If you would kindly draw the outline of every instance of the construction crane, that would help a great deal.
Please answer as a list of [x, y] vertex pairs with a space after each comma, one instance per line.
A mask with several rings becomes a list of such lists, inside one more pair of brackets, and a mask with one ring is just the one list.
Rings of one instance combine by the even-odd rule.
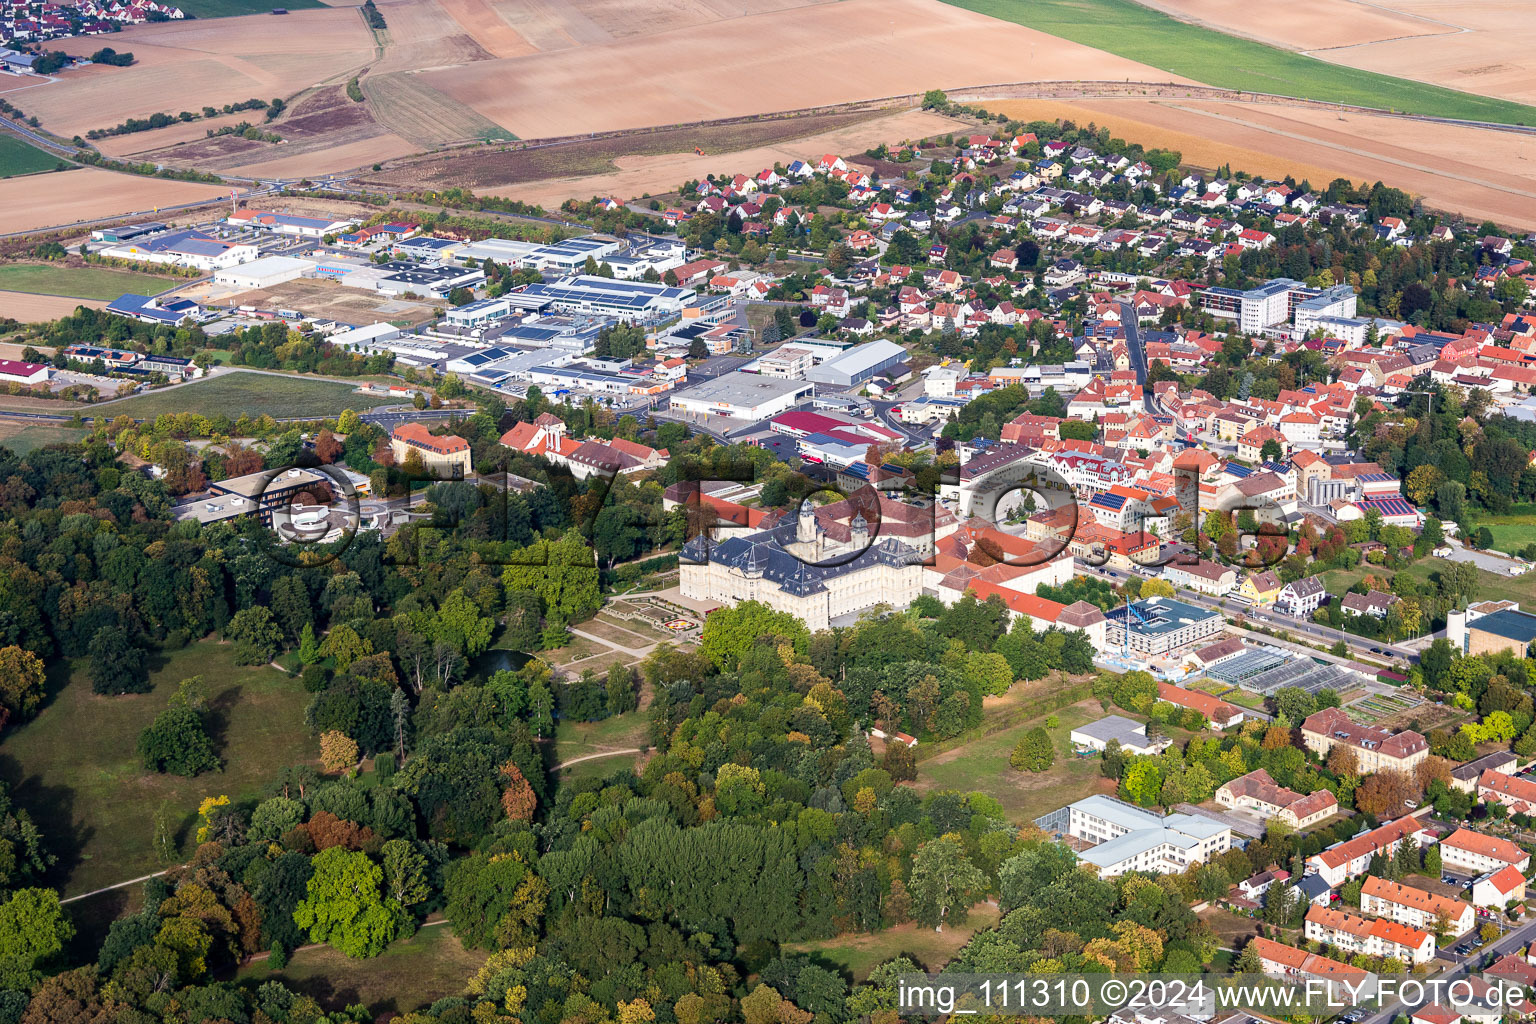
[[1127, 613], [1123, 631], [1122, 656], [1128, 659], [1129, 655], [1129, 647], [1130, 619], [1133, 615], [1142, 626], [1150, 626], [1147, 621], [1128, 599], [1125, 607]]

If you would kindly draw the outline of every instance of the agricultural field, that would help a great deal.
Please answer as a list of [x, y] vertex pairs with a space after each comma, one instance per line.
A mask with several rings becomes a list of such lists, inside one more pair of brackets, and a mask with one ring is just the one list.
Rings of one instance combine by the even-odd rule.
[[1014, 770], [1007, 760], [1020, 739], [1033, 728], [1044, 726], [1049, 715], [1042, 715], [919, 762], [915, 788], [924, 793], [940, 790], [980, 791], [998, 800], [1010, 821], [1021, 824], [1093, 793], [1114, 791], [1114, 783], [1102, 777], [1098, 756], [1079, 757], [1072, 749], [1069, 737], [1071, 729], [1104, 716], [1097, 700], [1086, 700], [1053, 712], [1060, 724], [1048, 730], [1057, 751], [1056, 763], [1047, 771], [1037, 774]]
[[108, 416], [127, 415], [140, 419], [152, 419], [164, 413], [190, 412], [206, 416], [222, 414], [232, 417], [270, 415], [277, 419], [334, 417], [347, 407], [359, 411], [390, 403], [392, 399], [358, 394], [352, 385], [325, 380], [245, 371], [233, 371], [168, 389], [143, 394], [93, 407]]
[[[1221, 88], [1267, 93], [1457, 119], [1536, 125], [1536, 109], [1524, 104], [1357, 69], [1183, 22], [1129, 0], [962, 0], [944, 0], [969, 10], [1013, 22], [1180, 76]], [[1262, 18], [1262, 8], [1250, 6], [1248, 18]]]
[[[199, 19], [223, 18], [246, 15], [268, 15], [279, 4], [266, 0], [188, 0], [178, 4], [185, 13]], [[318, 0], [295, 0], [291, 2], [281, 0], [283, 8], [289, 11], [327, 7]]]
[[94, 167], [86, 167], [58, 174], [21, 176], [0, 180], [0, 210], [5, 210], [7, 231], [14, 231], [91, 221], [112, 217], [157, 216], [173, 205], [227, 199], [228, 187], [118, 173]]
[[1179, 19], [1366, 70], [1410, 77], [1418, 81], [1527, 103], [1536, 101], [1536, 85], [1528, 73], [1528, 52], [1536, 35], [1530, 23], [1509, 18], [1509, 9], [1501, 4], [1456, 3], [1445, 0], [1386, 0], [1364, 4], [1348, 0], [1299, 0], [1287, 5], [1285, 18], [1270, 18], [1262, 7], [1240, 0], [1138, 0], [1143, 4]]
[[[156, 814], [163, 809], [170, 818], [182, 852], [192, 849], [190, 827], [202, 797], [225, 793], [234, 801], [260, 796], [269, 777], [278, 767], [317, 760], [318, 748], [304, 724], [303, 711], [308, 699], [299, 682], [267, 666], [235, 667], [232, 646], [206, 641], [151, 658], [152, 693], [108, 697], [92, 694], [86, 659], [59, 660], [49, 666], [49, 698], [35, 719], [8, 733], [0, 774], [44, 829], [49, 847], [60, 856], [54, 879], [67, 897], [162, 869], [152, 847]], [[212, 713], [216, 747], [225, 764], [223, 772], [191, 779], [145, 772], [134, 751], [138, 735], [165, 706], [181, 680], [201, 674]]]
[[72, 314], [81, 305], [99, 309], [105, 306], [105, 302], [98, 300], [81, 300], [65, 297], [0, 290], [0, 317], [11, 318], [23, 323], [36, 323], [53, 320]]
[[[1429, 207], [1524, 228], [1536, 227], [1536, 168], [1528, 158], [1534, 146], [1527, 136], [1496, 130], [1283, 104], [1188, 98], [1166, 87], [1142, 97], [1094, 97], [1065, 100], [1035, 99], [986, 99], [987, 109], [1025, 120], [1063, 118], [1110, 128], [1115, 135], [1147, 145], [1179, 150], [1188, 165], [1208, 170], [1226, 164], [1275, 179], [1289, 175], [1300, 181], [1325, 182], [1339, 176], [1366, 183], [1382, 180], [1423, 198]], [[1487, 159], [1469, 160], [1472, 152], [1487, 153]]]
[[1351, 719], [1362, 724], [1371, 724], [1388, 717], [1410, 711], [1422, 704], [1423, 700], [1415, 695], [1406, 693], [1381, 695], [1371, 694], [1350, 704], [1344, 709]]
[[[1036, 80], [1077, 80], [1091, 67], [1095, 77], [1119, 81], [1169, 81], [1171, 76], [1163, 70], [930, 0], [846, 0], [798, 7], [793, 17], [765, 12], [722, 18], [701, 34], [700, 27], [657, 16], [664, 8], [633, 3], [572, 3], [564, 44], [553, 31], [548, 49], [537, 32], [526, 31], [542, 52], [422, 70], [420, 80], [523, 138], [563, 136], [581, 132], [680, 123], [922, 92], [931, 88]], [[657, 60], [663, 53], [688, 53], [688, 60]], [[521, 32], [524, 22], [508, 18]]]
[[362, 80], [361, 86], [378, 122], [398, 136], [422, 148], [466, 141], [509, 141], [517, 138], [514, 134], [427, 84], [417, 74], [398, 73], [370, 74]]
[[14, 264], [0, 264], [0, 290], [83, 299], [111, 301], [126, 293], [156, 294], [186, 279], [166, 277], [89, 266], [73, 267], [57, 264]]
[[294, 952], [285, 968], [273, 971], [262, 960], [244, 967], [236, 974], [236, 982], [257, 985], [269, 980], [280, 980], [296, 991], [315, 998], [326, 1010], [339, 1011], [353, 1004], [365, 1004], [373, 1013], [384, 1016], [408, 1013], [464, 991], [467, 981], [483, 965], [486, 953], [465, 948], [446, 924], [438, 923], [421, 928], [412, 938], [392, 943], [381, 955], [365, 960], [350, 959], [329, 946], [309, 946]]
[[31, 174], [54, 170], [66, 165], [58, 158], [33, 147], [11, 135], [0, 135], [0, 178]]

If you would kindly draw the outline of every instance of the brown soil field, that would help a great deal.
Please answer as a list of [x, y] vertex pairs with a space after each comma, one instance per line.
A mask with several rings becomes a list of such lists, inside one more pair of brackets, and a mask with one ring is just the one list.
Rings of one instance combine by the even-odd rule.
[[1536, 102], [1536, 67], [1529, 56], [1536, 48], [1536, 21], [1526, 0], [1348, 0], [1299, 0], [1285, 5], [1282, 13], [1272, 6], [1237, 0], [1138, 0], [1174, 16], [1235, 34], [1302, 50], [1320, 58], [1366, 70], [1524, 102]]
[[[768, 12], [716, 23], [703, 36], [695, 26], [566, 50], [423, 72], [416, 77], [524, 138], [729, 117], [971, 84], [1038, 79], [1098, 78], [1167, 81], [1169, 74], [1109, 54], [931, 0], [848, 0], [798, 9], [792, 18]], [[667, 53], [688, 54], [688, 60], [665, 60]]]
[[373, 164], [415, 153], [419, 148], [394, 134], [384, 134], [354, 142], [328, 147], [320, 143], [314, 152], [295, 153], [284, 147], [272, 152], [274, 158], [251, 163], [240, 163], [236, 168], [241, 174], [257, 176], [288, 177], [319, 174], [356, 167], [367, 168]]
[[[264, 15], [132, 26], [113, 36], [113, 48], [134, 53], [137, 63], [129, 68], [95, 67], [67, 72], [55, 83], [26, 90], [24, 109], [39, 116], [47, 129], [65, 137], [161, 111], [176, 112], [249, 99], [291, 95], [318, 82], [360, 67], [373, 56], [372, 38], [356, 11], [341, 9], [296, 10], [283, 19]], [[58, 40], [60, 50], [86, 54], [101, 46], [95, 36]], [[263, 116], [257, 110], [244, 115], [255, 122]]]
[[377, 6], [388, 24], [382, 35], [386, 42], [384, 56], [371, 69], [371, 74], [451, 66], [472, 62], [484, 62], [493, 59], [493, 54], [487, 50], [435, 0], [387, 0]]
[[[964, 127], [960, 122], [933, 113], [913, 110], [876, 117], [813, 134], [726, 149], [706, 149], [710, 156], [700, 159], [689, 147], [681, 151], [615, 156], [613, 170], [589, 175], [566, 175], [526, 181], [505, 177], [480, 183], [479, 191], [518, 199], [555, 209], [568, 198], [584, 199], [608, 195], [627, 200], [647, 194], [658, 195], [672, 191], [685, 182], [711, 171], [753, 173], [765, 167], [827, 152], [847, 153], [860, 152], [880, 144], [951, 132]], [[494, 165], [487, 168], [489, 178], [495, 174]]]
[[525, 56], [538, 50], [505, 19], [497, 8], [505, 8], [505, 4], [494, 4], [489, 0], [439, 0], [440, 5], [446, 14], [461, 26], [472, 39], [492, 56], [498, 58]]
[[[624, 137], [591, 140], [525, 150], [504, 146], [488, 150], [471, 148], [404, 161], [381, 174], [367, 176], [367, 182], [400, 183], [430, 187], [470, 187], [503, 186], [554, 178], [575, 179], [618, 171], [623, 160], [638, 157], [687, 154], [693, 166], [691, 177], [702, 173], [707, 160], [731, 159], [731, 173], [736, 173], [736, 153], [754, 148], [811, 139], [860, 124], [890, 123], [890, 112], [860, 111], [661, 131]], [[705, 150], [707, 158], [699, 158], [694, 148]], [[881, 139], [894, 128], [880, 128]]]
[[[57, 296], [38, 295], [0, 290], [0, 318], [13, 318], [24, 323], [28, 323], [52, 320], [72, 314], [79, 305], [97, 309], [105, 308], [106, 303], [94, 300], [86, 300]], [[19, 358], [19, 354], [13, 356], [5, 353], [4, 358]], [[12, 349], [17, 346], [5, 346]]]
[[1185, 21], [1289, 49], [1308, 51], [1350, 46], [1390, 39], [1454, 33], [1455, 29], [1393, 9], [1391, 3], [1366, 5], [1349, 0], [1293, 0], [1285, 5], [1284, 17], [1276, 17], [1274, 11], [1246, 0], [1136, 0], [1143, 5]]
[[1129, 140], [1178, 147], [1190, 163], [1209, 168], [1229, 161], [1234, 167], [1272, 176], [1289, 173], [1319, 185], [1339, 175], [1363, 182], [1380, 181], [1422, 197], [1433, 208], [1520, 228], [1536, 228], [1536, 139], [1511, 133], [1420, 122], [1406, 119], [1260, 104], [1188, 100], [1101, 99], [1071, 102], [999, 101], [987, 105], [1018, 117], [1068, 117], [1082, 123], [1095, 119]]
[[432, 309], [427, 305], [392, 299], [335, 282], [312, 280], [294, 280], [271, 288], [237, 294], [219, 300], [237, 305], [252, 304], [266, 308], [276, 307], [298, 310], [307, 314], [361, 324], [408, 321], [412, 324], [424, 322], [432, 317]]
[[205, 199], [217, 199], [228, 195], [227, 187], [121, 174], [96, 168], [85, 168], [57, 174], [38, 175], [0, 180], [0, 210], [5, 210], [7, 231], [18, 231], [114, 216], [153, 215], [154, 208]]
[[186, 143], [205, 140], [207, 130], [236, 125], [242, 121], [258, 124], [263, 118], [262, 112], [245, 112], [204, 120], [174, 124], [164, 128], [94, 140], [92, 144], [108, 156], [121, 158], [161, 150]]
[[388, 130], [422, 148], [478, 139], [508, 139], [510, 133], [478, 112], [431, 86], [422, 75], [400, 72], [369, 74], [361, 85], [376, 118]]

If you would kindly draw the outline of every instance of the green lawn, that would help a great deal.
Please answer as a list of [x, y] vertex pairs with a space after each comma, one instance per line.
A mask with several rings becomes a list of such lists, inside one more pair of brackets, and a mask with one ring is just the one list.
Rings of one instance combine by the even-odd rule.
[[[154, 691], [148, 694], [107, 697], [92, 694], [84, 660], [55, 662], [50, 669], [48, 702], [35, 719], [6, 734], [0, 748], [0, 773], [42, 829], [49, 848], [59, 856], [54, 880], [66, 895], [74, 895], [164, 868], [152, 851], [155, 813], [163, 806], [179, 827], [183, 853], [189, 850], [190, 827], [202, 797], [223, 794], [236, 801], [260, 797], [267, 782], [280, 767], [317, 759], [317, 745], [303, 722], [307, 696], [298, 682], [271, 668], [234, 666], [231, 646], [207, 641], [153, 658]], [[224, 771], [191, 779], [146, 772], [134, 753], [138, 735], [166, 705], [181, 679], [202, 675]]]
[[969, 940], [974, 933], [996, 925], [1000, 916], [997, 907], [984, 903], [972, 907], [964, 924], [947, 926], [941, 932], [911, 923], [869, 934], [844, 935], [829, 939], [784, 944], [784, 951], [815, 954], [845, 969], [858, 981], [865, 980], [873, 968], [897, 955], [907, 954], [930, 971], [936, 971], [951, 959]]
[[1113, 790], [1108, 780], [1102, 778], [1098, 756], [1080, 757], [1072, 752], [1069, 735], [1072, 728], [1103, 717], [1097, 701], [1089, 700], [1053, 712], [1060, 724], [1049, 731], [1058, 755], [1054, 766], [1039, 774], [1017, 771], [1007, 761], [1019, 739], [1032, 728], [1043, 726], [1049, 715], [1039, 716], [918, 763], [917, 789], [924, 791], [938, 790], [981, 791], [998, 800], [1011, 821], [1021, 824], [1096, 792]]
[[1536, 514], [1524, 512], [1498, 516], [1486, 516], [1471, 522], [1470, 527], [1474, 532], [1484, 526], [1488, 527], [1493, 538], [1492, 549], [1515, 556], [1521, 548], [1536, 541]]
[[392, 944], [379, 956], [365, 960], [350, 960], [327, 945], [297, 950], [282, 971], [271, 971], [264, 960], [244, 967], [236, 975], [237, 983], [254, 987], [275, 978], [293, 989], [316, 999], [327, 1010], [338, 1011], [359, 1002], [381, 1018], [397, 1013], [407, 1013], [427, 1006], [440, 999], [463, 993], [467, 982], [485, 962], [485, 952], [465, 949], [446, 924], [423, 928], [409, 939]]
[[188, 16], [199, 18], [216, 18], [246, 15], [269, 15], [272, 10], [280, 6], [287, 10], [313, 9], [328, 6], [316, 0], [260, 0], [188, 0], [179, 5]]
[[172, 389], [146, 393], [96, 407], [109, 417], [125, 414], [139, 419], [152, 419], [164, 413], [190, 412], [210, 416], [221, 414], [234, 418], [267, 414], [276, 418], [333, 417], [348, 408], [360, 411], [399, 400], [358, 394], [350, 384], [314, 379], [235, 371]]
[[555, 736], [557, 760], [564, 761], [590, 754], [620, 749], [637, 748], [648, 743], [648, 722], [646, 716], [636, 711], [595, 722], [581, 722], [559, 721]]
[[945, 0], [958, 6], [1100, 49], [1215, 87], [1261, 92], [1444, 117], [1536, 125], [1535, 107], [1350, 68], [1186, 23], [1127, 0]]
[[62, 265], [17, 263], [0, 265], [0, 290], [106, 301], [115, 299], [126, 293], [155, 295], [178, 283], [179, 279], [94, 267], [70, 267]]
[[0, 135], [0, 178], [54, 170], [62, 166], [69, 167], [67, 163], [36, 148], [11, 135]]
[[[53, 444], [65, 444], [77, 442], [89, 434], [87, 429], [60, 426], [7, 424], [0, 425], [0, 445], [22, 455]], [[11, 427], [20, 427], [13, 431]]]

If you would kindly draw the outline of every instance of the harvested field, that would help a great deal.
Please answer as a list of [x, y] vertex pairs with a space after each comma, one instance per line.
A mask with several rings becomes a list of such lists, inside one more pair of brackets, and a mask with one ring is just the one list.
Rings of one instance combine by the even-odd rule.
[[1364, 5], [1347, 0], [1295, 0], [1287, 5], [1285, 18], [1278, 18], [1249, 0], [1136, 0], [1143, 5], [1186, 22], [1273, 45], [1303, 51], [1325, 50], [1405, 37], [1452, 34], [1456, 30], [1430, 20], [1414, 17], [1381, 4]]
[[[1166, 72], [931, 0], [849, 0], [798, 9], [793, 18], [767, 12], [720, 22], [709, 28], [706, 46], [696, 27], [672, 28], [652, 35], [420, 73], [418, 78], [522, 137], [560, 136], [578, 132], [704, 120], [965, 85], [1032, 79], [1079, 79], [1089, 67], [1096, 78], [1169, 81]], [[688, 52], [690, 60], [664, 61], [659, 54]]]
[[415, 153], [420, 148], [394, 134], [384, 134], [353, 142], [329, 147], [317, 141], [314, 149], [306, 152], [293, 152], [286, 149], [278, 150], [272, 158], [249, 163], [240, 163], [236, 167], [240, 174], [279, 177], [315, 175], [353, 168], [367, 168], [373, 164]]
[[1536, 46], [1536, 20], [1530, 19], [1528, 6], [1515, 0], [1487, 0], [1475, 4], [1445, 0], [1373, 0], [1369, 5], [1351, 0], [1303, 0], [1287, 6], [1284, 18], [1275, 18], [1271, 9], [1238, 0], [1137, 0], [1143, 4], [1173, 16], [1241, 36], [1300, 50], [1327, 61], [1447, 87], [1524, 102], [1536, 102], [1536, 74], [1532, 73], [1529, 55]]
[[386, 74], [370, 74], [362, 82], [363, 91], [378, 120], [395, 134], [419, 146], [426, 147], [473, 139], [492, 140], [514, 138], [511, 133], [431, 86], [419, 75], [398, 72]]
[[125, 293], [157, 294], [185, 280], [180, 278], [145, 274], [85, 265], [55, 263], [14, 263], [0, 264], [0, 289], [43, 295], [110, 301]]
[[[1048, 33], [1221, 88], [1252, 91], [1443, 117], [1515, 124], [1536, 124], [1536, 108], [1476, 90], [1454, 90], [1429, 81], [1398, 77], [1413, 64], [1399, 61], [1383, 72], [1369, 70], [1353, 57], [1356, 48], [1322, 51], [1332, 62], [1184, 22], [1129, 0], [945, 0], [971, 10]], [[1452, 37], [1420, 37], [1412, 42], [1432, 53]], [[1275, 14], [1273, 5], [1251, 4], [1253, 19]], [[1121, 79], [1119, 74], [1100, 74], [1096, 68], [1091, 76], [1074, 73], [1069, 78]], [[1511, 5], [1505, 18], [1518, 22], [1520, 17]], [[1340, 13], [1341, 22], [1354, 16]]]
[[185, 143], [198, 142], [207, 138], [207, 131], [244, 122], [257, 123], [264, 116], [258, 111], [224, 115], [210, 119], [176, 123], [159, 129], [103, 138], [91, 142], [106, 155], [120, 158], [164, 149]]
[[98, 300], [82, 300], [58, 296], [42, 295], [0, 290], [0, 318], [12, 318], [25, 323], [31, 323], [52, 320], [72, 314], [77, 307], [82, 305], [98, 309], [103, 308], [106, 303]]
[[152, 419], [165, 413], [189, 411], [199, 415], [213, 416], [223, 414], [230, 417], [270, 415], [276, 418], [331, 417], [348, 408], [361, 411], [389, 403], [389, 399], [357, 393], [353, 384], [307, 377], [236, 370], [171, 387], [98, 404], [92, 407], [107, 416], [128, 415], [137, 418]]
[[487, 50], [435, 0], [387, 0], [378, 7], [388, 26], [381, 34], [385, 42], [384, 56], [371, 68], [374, 74], [417, 70], [493, 60], [493, 54]]
[[[320, 8], [277, 17], [263, 15], [131, 26], [113, 37], [114, 48], [135, 53], [136, 65], [127, 68], [93, 67], [67, 72], [57, 82], [27, 90], [24, 109], [39, 116], [48, 129], [65, 137], [115, 125], [130, 117], [145, 117], [157, 111], [176, 112], [249, 99], [291, 95], [324, 80], [358, 69], [373, 56], [372, 38], [356, 10]], [[57, 46], [68, 53], [88, 54], [101, 45], [93, 36], [59, 40]], [[245, 114], [253, 123], [262, 120], [260, 110]]]
[[501, 11], [510, 6], [506, 4], [494, 4], [489, 0], [439, 0], [439, 4], [447, 15], [464, 28], [467, 34], [490, 55], [497, 58], [523, 56], [538, 50], [506, 20]]
[[223, 300], [236, 304], [252, 304], [262, 308], [294, 309], [314, 316], [339, 319], [345, 322], [363, 324], [386, 321], [400, 325], [415, 325], [431, 318], [432, 310], [428, 305], [391, 299], [357, 288], [346, 287], [337, 282], [306, 279], [299, 279], [261, 290], [243, 293]]
[[227, 187], [128, 175], [95, 168], [83, 168], [62, 173], [0, 180], [0, 208], [6, 211], [7, 231], [18, 231], [114, 216], [153, 215], [155, 208], [199, 200], [223, 198], [228, 194]]
[[[858, 152], [878, 144], [957, 130], [961, 123], [929, 112], [905, 110], [895, 113], [864, 112], [756, 122], [701, 129], [683, 129], [618, 139], [596, 140], [529, 151], [467, 150], [407, 161], [365, 180], [430, 188], [469, 187], [538, 203], [552, 210], [567, 198], [611, 194], [626, 198], [665, 192], [710, 171], [735, 173], [749, 166], [755, 169], [823, 152]], [[695, 145], [709, 154], [703, 159], [693, 152]]]
[[1087, 99], [1073, 102], [1004, 100], [986, 106], [1017, 117], [1065, 118], [1111, 126], [1117, 135], [1148, 145], [1165, 145], [1182, 150], [1187, 163], [1210, 168], [1227, 162], [1251, 172], [1277, 176], [1289, 173], [1318, 185], [1340, 175], [1361, 182], [1382, 181], [1422, 197], [1430, 207], [1515, 227], [1536, 228], [1536, 139], [1510, 133], [1384, 117], [1264, 104], [1190, 100]]

